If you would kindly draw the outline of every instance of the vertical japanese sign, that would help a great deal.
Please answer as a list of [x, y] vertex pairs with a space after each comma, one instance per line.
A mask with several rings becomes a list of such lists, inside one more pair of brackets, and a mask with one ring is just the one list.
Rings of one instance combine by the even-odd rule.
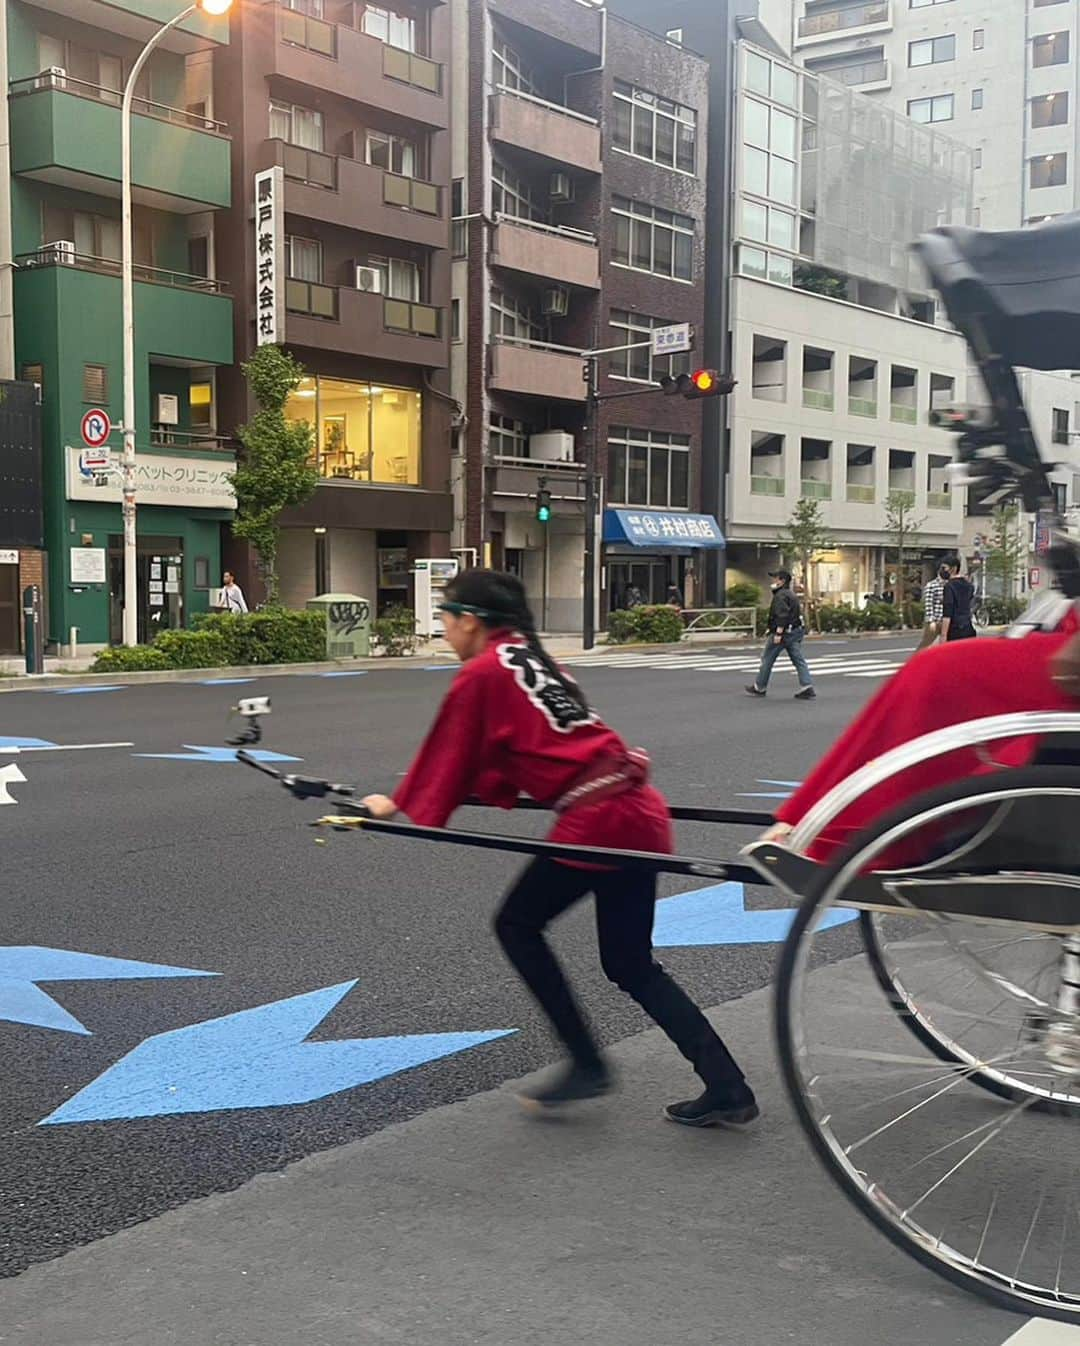
[[255, 286], [257, 345], [282, 342], [285, 336], [284, 324], [284, 170], [278, 166], [255, 175], [255, 206], [256, 282]]

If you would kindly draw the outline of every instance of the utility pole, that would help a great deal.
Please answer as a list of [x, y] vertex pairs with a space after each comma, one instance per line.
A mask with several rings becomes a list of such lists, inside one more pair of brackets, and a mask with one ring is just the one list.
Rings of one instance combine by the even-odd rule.
[[586, 453], [584, 545], [583, 606], [582, 634], [584, 650], [591, 650], [595, 644], [596, 564], [597, 468], [599, 457], [599, 356], [602, 352], [586, 352], [585, 378], [587, 385], [586, 408]]

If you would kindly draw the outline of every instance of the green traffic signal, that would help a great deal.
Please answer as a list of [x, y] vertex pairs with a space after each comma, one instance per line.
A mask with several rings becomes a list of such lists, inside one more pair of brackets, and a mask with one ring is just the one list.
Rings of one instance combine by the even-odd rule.
[[546, 489], [542, 488], [538, 490], [536, 497], [536, 517], [538, 521], [545, 524], [549, 522], [551, 515], [551, 493]]

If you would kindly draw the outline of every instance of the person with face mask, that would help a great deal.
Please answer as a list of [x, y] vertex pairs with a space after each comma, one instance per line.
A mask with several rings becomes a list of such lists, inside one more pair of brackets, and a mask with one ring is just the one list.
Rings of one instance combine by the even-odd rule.
[[773, 594], [768, 617], [766, 643], [757, 677], [745, 690], [754, 697], [765, 697], [773, 666], [782, 649], [786, 651], [798, 675], [799, 687], [795, 699], [804, 700], [814, 699], [816, 695], [808, 665], [802, 651], [804, 632], [800, 603], [791, 586], [792, 576], [790, 571], [783, 569], [770, 573]]
[[919, 652], [935, 644], [940, 637], [943, 617], [944, 593], [946, 584], [950, 576], [950, 571], [947, 563], [941, 563], [935, 576], [925, 587], [923, 594], [924, 610], [924, 629], [922, 639], [916, 652]]

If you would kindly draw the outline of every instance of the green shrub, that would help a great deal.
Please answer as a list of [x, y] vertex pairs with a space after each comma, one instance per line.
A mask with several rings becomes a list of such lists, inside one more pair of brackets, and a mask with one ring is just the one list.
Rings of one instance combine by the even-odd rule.
[[867, 631], [899, 629], [902, 624], [902, 616], [895, 604], [881, 603], [870, 603], [861, 612], [862, 622], [860, 628]]
[[925, 605], [920, 601], [909, 601], [904, 604], [903, 609], [905, 626], [920, 628], [925, 624]]
[[652, 643], [659, 644], [678, 643], [684, 635], [684, 624], [678, 611], [669, 605], [642, 606], [610, 614], [609, 626], [611, 643]]
[[863, 613], [849, 604], [830, 605], [824, 604], [819, 607], [817, 615], [821, 632], [842, 633], [863, 629], [862, 621]]
[[403, 605], [392, 605], [387, 608], [382, 615], [372, 623], [372, 645], [387, 657], [401, 657], [410, 655], [415, 651], [418, 641], [415, 628], [415, 618], [413, 610]]
[[726, 607], [755, 607], [759, 604], [761, 596], [761, 586], [751, 582], [738, 582], [728, 585]]
[[198, 634], [212, 634], [220, 644], [223, 663], [241, 666], [318, 661], [326, 659], [325, 618], [319, 611], [298, 611], [282, 608], [272, 608], [258, 612], [245, 614], [218, 613], [202, 615], [195, 620]]
[[153, 648], [167, 659], [169, 668], [200, 669], [219, 667], [227, 663], [225, 642], [214, 630], [191, 630], [181, 629], [161, 631], [154, 639]]
[[118, 646], [110, 646], [99, 652], [90, 670], [92, 672], [109, 672], [113, 673], [126, 672], [167, 670], [173, 666], [164, 652], [152, 646], [141, 645], [132, 647]]
[[984, 600], [983, 607], [986, 622], [991, 625], [1009, 625], [1020, 616], [1026, 605], [1024, 599], [1014, 598], [988, 598]]

